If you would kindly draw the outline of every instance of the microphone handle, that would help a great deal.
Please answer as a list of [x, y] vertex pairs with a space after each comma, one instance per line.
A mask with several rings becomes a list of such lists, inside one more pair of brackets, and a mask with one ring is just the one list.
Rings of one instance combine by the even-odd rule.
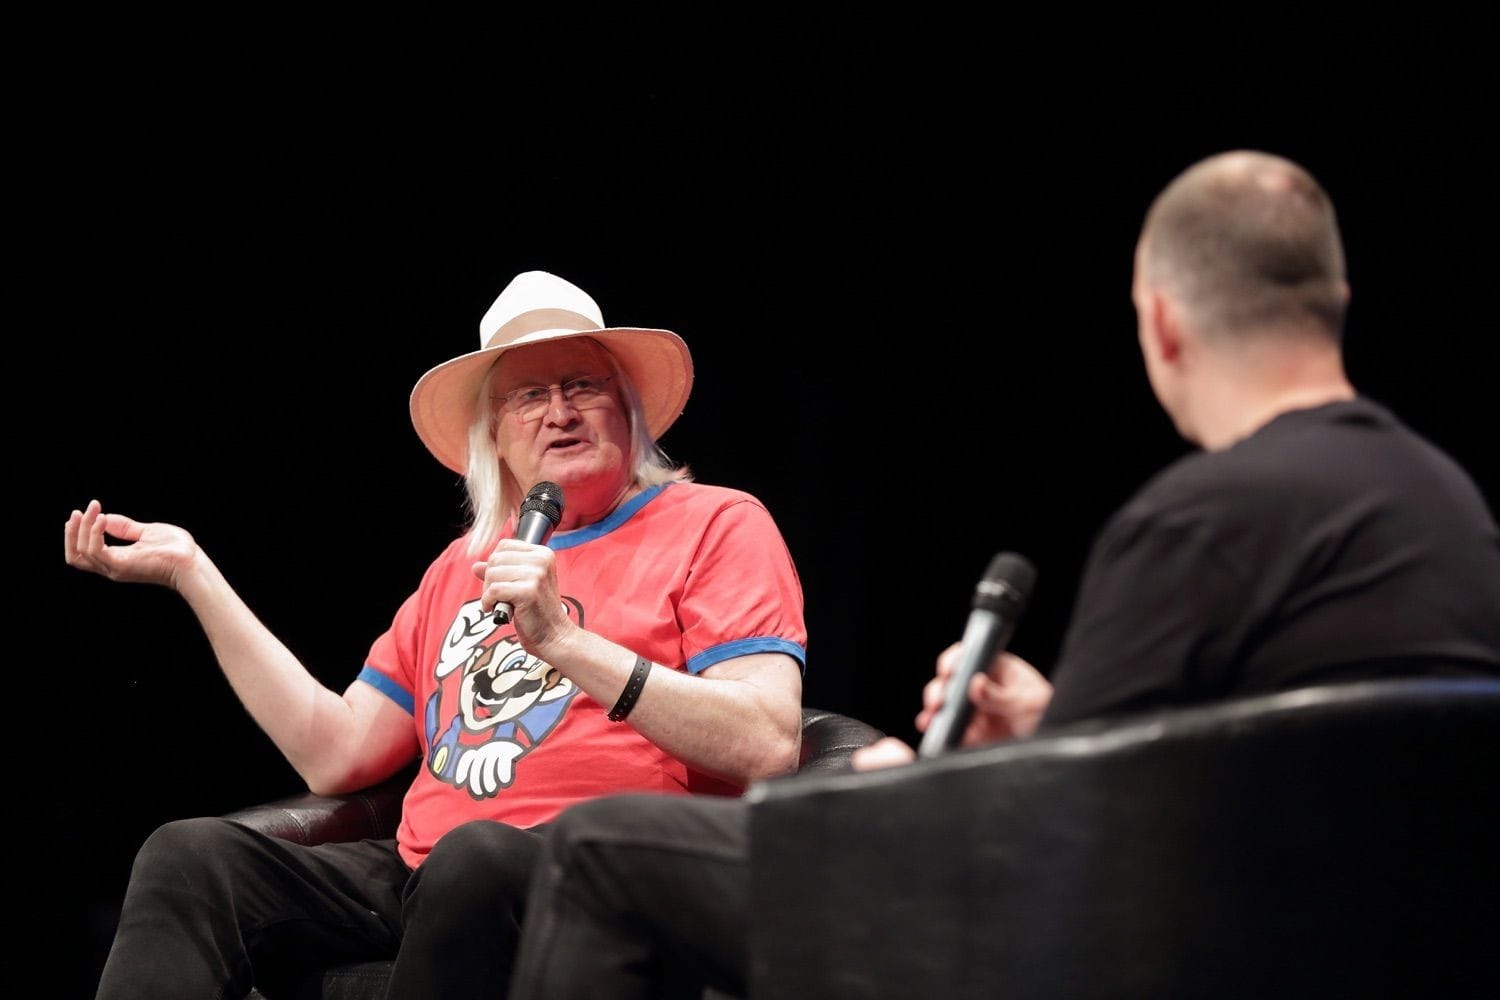
[[925, 730], [918, 751], [918, 758], [933, 758], [959, 745], [973, 712], [973, 705], [967, 695], [971, 679], [985, 669], [996, 650], [1004, 647], [1015, 627], [1015, 618], [1005, 619], [990, 610], [975, 609], [970, 614], [961, 643], [960, 660], [948, 682], [943, 703]]
[[[555, 526], [544, 514], [536, 511], [528, 511], [520, 517], [516, 538], [531, 544], [543, 544]], [[514, 608], [507, 602], [498, 602], [493, 611], [493, 619], [496, 625], [504, 625], [509, 623]]]

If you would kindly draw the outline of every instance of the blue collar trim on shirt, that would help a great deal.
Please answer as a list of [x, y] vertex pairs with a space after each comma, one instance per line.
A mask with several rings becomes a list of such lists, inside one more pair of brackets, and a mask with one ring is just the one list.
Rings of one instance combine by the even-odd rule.
[[629, 520], [633, 515], [667, 488], [672, 483], [664, 483], [642, 492], [617, 508], [603, 520], [560, 536], [555, 535], [548, 539], [547, 545], [556, 552], [580, 545], [609, 533]]

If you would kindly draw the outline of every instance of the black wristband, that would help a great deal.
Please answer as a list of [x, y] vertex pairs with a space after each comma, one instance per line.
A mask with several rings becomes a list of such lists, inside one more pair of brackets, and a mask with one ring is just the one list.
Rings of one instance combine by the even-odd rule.
[[652, 664], [643, 657], [638, 656], [631, 675], [613, 708], [607, 714], [608, 720], [617, 722], [626, 718], [637, 700], [643, 688]]

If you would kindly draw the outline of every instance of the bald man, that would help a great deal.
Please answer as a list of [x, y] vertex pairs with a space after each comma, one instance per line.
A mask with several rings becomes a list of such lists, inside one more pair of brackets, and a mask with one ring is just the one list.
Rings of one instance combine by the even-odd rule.
[[[1158, 400], [1182, 436], [1202, 448], [1154, 476], [1108, 523], [1093, 547], [1061, 653], [1049, 683], [1019, 657], [1003, 656], [970, 689], [977, 708], [965, 745], [1030, 734], [1042, 723], [1051, 724], [1318, 683], [1389, 676], [1500, 673], [1500, 544], [1492, 514], [1472, 480], [1452, 460], [1352, 386], [1343, 367], [1342, 334], [1349, 293], [1336, 214], [1326, 192], [1305, 169], [1279, 156], [1236, 150], [1196, 163], [1171, 182], [1150, 206], [1137, 247], [1132, 291], [1145, 370]], [[943, 653], [917, 723], [923, 729], [942, 700], [957, 646]], [[859, 764], [904, 758], [900, 749], [887, 744], [861, 754]]]
[[[1335, 211], [1323, 187], [1298, 164], [1259, 151], [1233, 151], [1196, 163], [1171, 182], [1150, 205], [1137, 247], [1132, 291], [1145, 370], [1158, 400], [1182, 436], [1201, 447], [1156, 475], [1103, 527], [1090, 555], [1058, 662], [1049, 677], [1018, 656], [1000, 653], [967, 692], [976, 706], [962, 742], [969, 746], [1030, 735], [1047, 726], [1331, 682], [1423, 675], [1500, 675], [1500, 534], [1483, 497], [1464, 470], [1351, 385], [1343, 366], [1341, 341], [1349, 292]], [[564, 814], [553, 827], [531, 893], [514, 997], [638, 997], [662, 995], [664, 977], [694, 975], [726, 992], [743, 993], [748, 899], [745, 803], [631, 796], [588, 803]], [[941, 654], [916, 723], [923, 731], [939, 706], [960, 648], [956, 642]], [[857, 768], [910, 762], [913, 750], [893, 737], [856, 753]]]

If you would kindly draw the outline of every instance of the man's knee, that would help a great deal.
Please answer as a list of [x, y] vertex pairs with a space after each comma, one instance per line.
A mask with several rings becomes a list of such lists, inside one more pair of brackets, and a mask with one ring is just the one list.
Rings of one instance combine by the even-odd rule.
[[491, 820], [474, 820], [454, 828], [438, 840], [421, 866], [421, 880], [426, 890], [461, 896], [477, 888], [489, 896], [523, 897], [540, 850], [540, 839], [537, 834]]
[[569, 867], [581, 852], [604, 840], [630, 839], [641, 818], [642, 808], [636, 795], [620, 795], [586, 801], [572, 806], [559, 815], [547, 828], [545, 850], [549, 861], [564, 868]]
[[544, 848], [545, 862], [557, 880], [574, 891], [611, 895], [629, 893], [626, 884], [634, 878], [644, 857], [679, 855], [685, 853], [716, 852], [738, 842], [734, 833], [740, 821], [732, 806], [705, 797], [626, 793], [592, 800], [570, 807], [549, 825]]
[[171, 821], [154, 830], [138, 850], [134, 865], [135, 874], [165, 871], [180, 873], [187, 869], [216, 867], [236, 852], [243, 839], [240, 829], [227, 820], [215, 817], [198, 817]]
[[617, 845], [625, 849], [651, 849], [669, 851], [711, 850], [742, 844], [747, 821], [743, 802], [738, 799], [641, 793], [625, 793], [587, 801], [570, 807], [549, 825], [546, 848], [550, 860], [565, 865], [576, 861], [581, 852], [591, 852]]

